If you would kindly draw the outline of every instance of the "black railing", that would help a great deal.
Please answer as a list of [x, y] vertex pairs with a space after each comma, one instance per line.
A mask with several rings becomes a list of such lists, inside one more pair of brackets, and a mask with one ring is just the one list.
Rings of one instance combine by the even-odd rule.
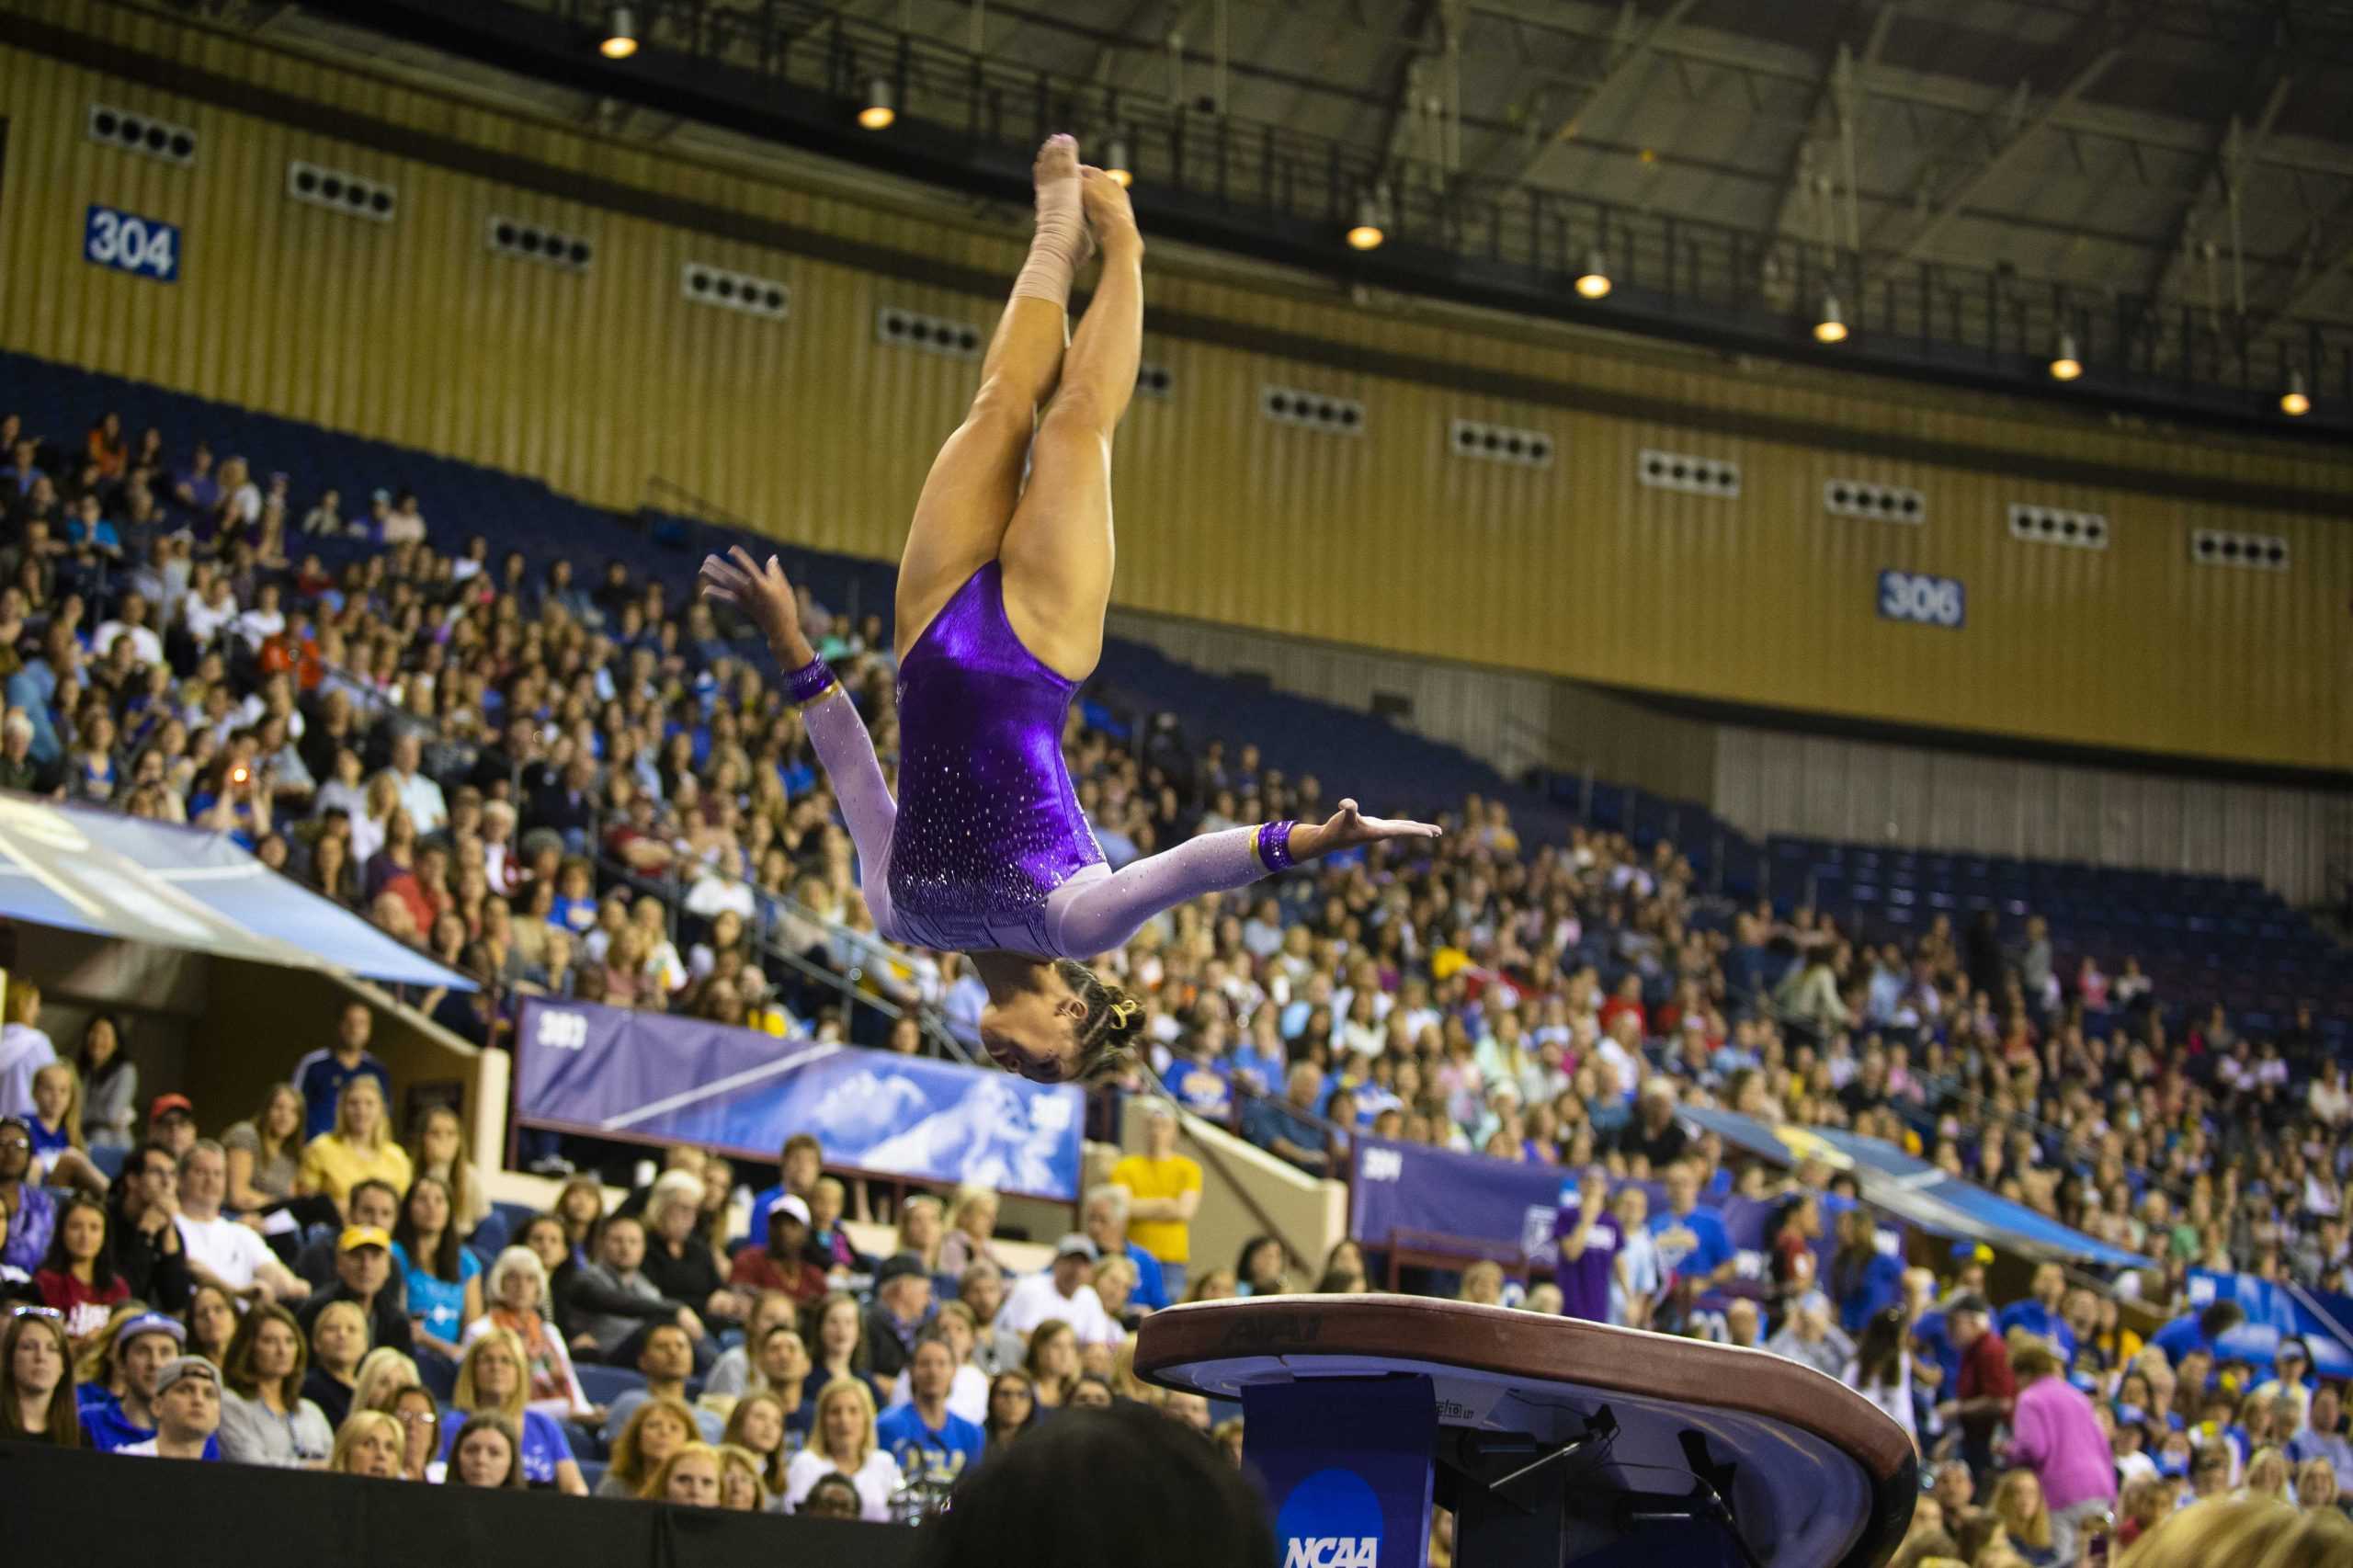
[[[1507, 181], [1217, 112], [1217, 105], [1052, 74], [804, 0], [660, 0], [632, 6], [638, 51], [619, 62], [597, 53], [612, 7], [597, 0], [324, 0], [368, 26], [727, 128], [980, 194], [1016, 198], [1026, 191], [1029, 150], [1051, 130], [1082, 130], [1101, 148], [1117, 139], [1159, 233], [1411, 291], [1663, 336], [1927, 380], [2062, 396], [2111, 408], [2339, 435], [2353, 427], [2353, 326], [2283, 317], [2260, 303], [2242, 312], [2120, 291], [2101, 283], [2028, 280], [2006, 267], [1973, 267], [1821, 243]], [[1339, 237], [1370, 203], [1388, 238], [1377, 251], [1350, 253]], [[1572, 283], [1598, 252], [1615, 286], [1604, 301], [1581, 301]], [[854, 115], [880, 85], [896, 112], [887, 133], [857, 130]], [[1826, 297], [1835, 297], [1850, 337], [1833, 348], [1812, 335]], [[2047, 368], [2063, 333], [2085, 369], [2079, 381], [2055, 383]], [[2313, 399], [2308, 417], [2286, 418], [2278, 400], [2294, 377]], [[2268, 283], [2291, 266], [2261, 258]], [[2292, 278], [2269, 294], [2292, 299]]]

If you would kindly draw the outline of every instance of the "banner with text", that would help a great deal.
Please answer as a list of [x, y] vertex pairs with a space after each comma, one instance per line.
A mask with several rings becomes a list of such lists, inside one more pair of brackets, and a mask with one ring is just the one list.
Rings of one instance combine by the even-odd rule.
[[523, 1004], [515, 1099], [517, 1124], [636, 1142], [696, 1143], [745, 1159], [773, 1161], [787, 1136], [803, 1131], [821, 1136], [827, 1165], [939, 1185], [972, 1181], [1011, 1194], [1074, 1202], [1080, 1191], [1084, 1094], [1076, 1085], [1040, 1085], [1008, 1074], [845, 1045], [789, 1039], [689, 1018], [532, 998]]

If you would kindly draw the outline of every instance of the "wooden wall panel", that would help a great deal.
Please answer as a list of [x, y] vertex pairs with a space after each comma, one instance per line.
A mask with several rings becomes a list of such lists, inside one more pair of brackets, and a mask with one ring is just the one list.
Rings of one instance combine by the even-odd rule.
[[[2050, 409], [1789, 366], [1750, 366], [1432, 310], [1381, 314], [1274, 276], [1254, 286], [1155, 256], [1146, 354], [1177, 372], [1169, 399], [1140, 399], [1123, 433], [1117, 475], [1121, 606], [1295, 636], [1785, 709], [2336, 770], [2353, 767], [2353, 462], [2336, 451], [2127, 427]], [[73, 0], [43, 12], [110, 44], [391, 129], [381, 137], [324, 133], [240, 110], [234, 93], [173, 93], [0, 41], [0, 111], [11, 119], [9, 175], [0, 197], [0, 340], [13, 347], [534, 475], [597, 505], [633, 507], [660, 476], [786, 538], [876, 558], [893, 557], [931, 451], [960, 417], [975, 367], [877, 341], [882, 303], [991, 325], [1018, 241], [961, 212], [918, 212], [800, 189], [685, 153], [600, 139], [129, 10]], [[99, 199], [186, 225], [185, 282], [166, 289], [80, 261], [83, 206]], [[89, 143], [80, 127], [94, 97], [198, 126], [199, 163], [186, 171]], [[403, 215], [385, 227], [285, 200], [284, 165], [298, 155], [397, 184]], [[689, 257], [785, 280], [795, 291], [790, 320], [770, 323], [681, 301], [677, 274]], [[1885, 566], [1961, 578], [1971, 597], [1961, 632], [1880, 619], [1873, 585]], [[1552, 432], [1562, 457], [1548, 472], [1463, 460], [1447, 449], [1447, 422], [1459, 415]], [[493, 211], [590, 236], [598, 257], [585, 276], [493, 256], [482, 236]], [[2194, 566], [2186, 541], [2195, 526], [2256, 527], [2290, 537], [2297, 569], [2281, 575]], [[1825, 516], [1821, 485], [1831, 475], [1910, 484], [1929, 495], [1930, 520], [1916, 528]], [[2019, 498], [2109, 514], [2115, 546], [2096, 553], [2012, 541], [2005, 508]], [[1641, 486], [1634, 457], [1648, 446], [1741, 462], [1737, 502]], [[1362, 400], [1368, 433], [1345, 437], [1270, 423], [1257, 409], [1267, 381]], [[2222, 482], [2313, 493], [2300, 513], [2198, 495]], [[2018, 478], [2058, 463], [2109, 465], [2115, 477]], [[698, 204], [694, 222], [650, 218], [662, 201]], [[879, 247], [874, 267], [834, 260], [843, 244]]]

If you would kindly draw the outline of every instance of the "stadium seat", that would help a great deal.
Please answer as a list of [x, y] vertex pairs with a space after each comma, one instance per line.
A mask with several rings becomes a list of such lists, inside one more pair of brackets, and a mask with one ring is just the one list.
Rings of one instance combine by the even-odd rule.
[[624, 1392], [645, 1388], [644, 1376], [634, 1369], [580, 1361], [575, 1368], [583, 1390], [592, 1403], [608, 1406]]

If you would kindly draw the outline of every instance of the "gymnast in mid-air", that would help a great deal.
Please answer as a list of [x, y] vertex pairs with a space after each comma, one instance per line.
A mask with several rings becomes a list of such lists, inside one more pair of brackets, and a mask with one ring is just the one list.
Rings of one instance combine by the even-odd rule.
[[[858, 711], [801, 630], [795, 594], [775, 556], [760, 565], [740, 547], [703, 562], [701, 591], [746, 613], [779, 660], [853, 837], [876, 930], [897, 941], [969, 954], [991, 997], [980, 1018], [982, 1044], [998, 1064], [1040, 1083], [1077, 1082], [1116, 1060], [1142, 1026], [1141, 1005], [1078, 961], [1121, 946], [1154, 915], [1209, 892], [1239, 888], [1302, 859], [1386, 839], [1437, 836], [1435, 825], [1365, 817], [1350, 799], [1324, 824], [1278, 822], [1208, 834], [1112, 873], [1077, 801], [1061, 744], [1069, 704], [1098, 662], [1114, 563], [1109, 463], [1113, 435], [1132, 393], [1141, 354], [1142, 244], [1125, 189], [1100, 169], [1080, 165], [1075, 140], [1055, 135], [1036, 160], [1036, 235], [984, 358], [972, 409], [935, 459], [916, 506], [897, 578], [895, 603], [900, 753], [895, 802]], [[1099, 247], [1102, 278], [1074, 336], [1065, 319], [1074, 272]]]

